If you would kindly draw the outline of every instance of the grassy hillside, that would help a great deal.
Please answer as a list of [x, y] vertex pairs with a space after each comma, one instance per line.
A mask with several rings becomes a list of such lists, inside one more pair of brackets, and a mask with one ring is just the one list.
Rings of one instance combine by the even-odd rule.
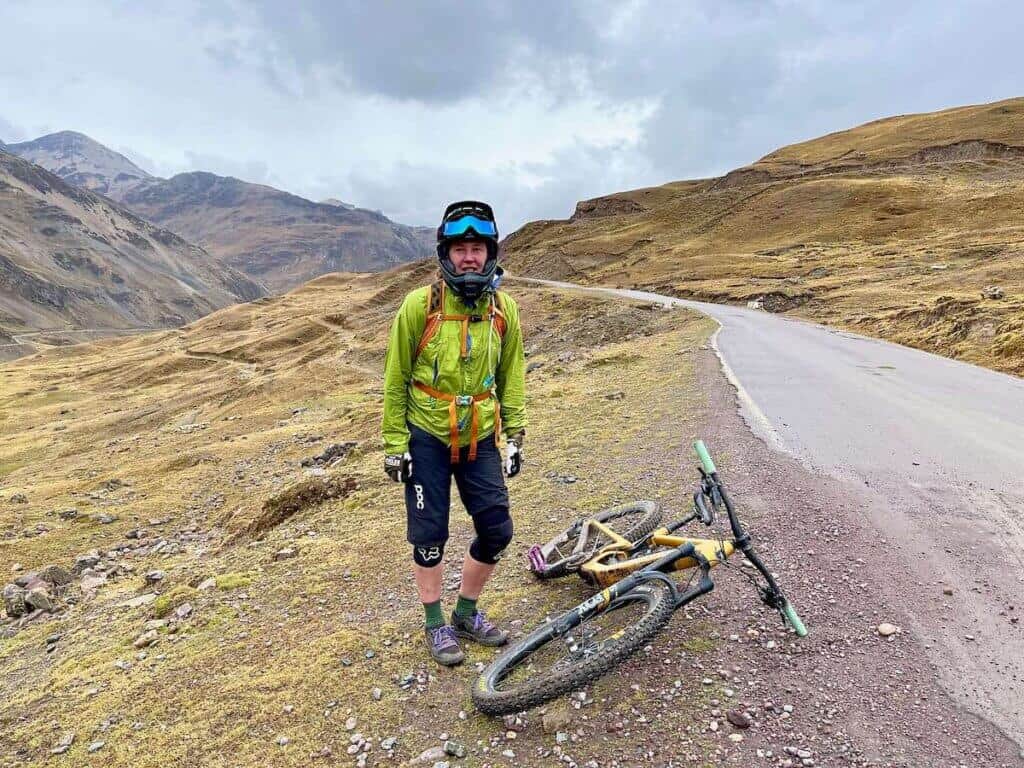
[[528, 275], [628, 287], [640, 287], [710, 301], [742, 303], [755, 301], [768, 311], [785, 312], [1017, 374], [1024, 374], [1024, 98], [994, 104], [890, 118], [778, 150], [721, 178], [678, 182], [581, 202], [571, 220], [530, 223], [505, 241], [511, 267]]
[[[421, 611], [411, 580], [401, 490], [383, 478], [379, 436], [382, 363], [388, 322], [405, 290], [428, 281], [432, 263], [382, 275], [326, 276], [284, 296], [225, 309], [182, 329], [47, 351], [0, 368], [0, 561], [5, 579], [95, 552], [99, 562], [67, 588], [60, 612], [0, 623], [0, 764], [50, 765], [52, 749], [74, 734], [61, 764], [81, 766], [262, 765], [357, 764], [346, 752], [357, 732], [370, 742], [369, 764], [401, 764], [452, 735], [470, 750], [465, 764], [546, 764], [557, 739], [534, 712], [529, 730], [474, 714], [467, 689], [489, 652], [473, 648], [468, 665], [443, 671], [427, 660], [420, 633]], [[526, 575], [521, 554], [578, 510], [652, 494], [650, 465], [634, 460], [656, 443], [675, 461], [703, 411], [702, 396], [693, 390], [690, 353], [707, 338], [713, 323], [688, 313], [516, 287], [530, 354], [528, 467], [512, 487], [517, 529], [513, 554], [499, 570], [485, 606], [518, 631], [586, 594], [583, 584], [540, 585]], [[604, 727], [642, 706], [642, 697], [610, 679], [591, 690], [602, 706], [574, 719], [594, 736], [565, 747], [578, 761], [608, 756]], [[690, 708], [705, 703], [698, 678], [691, 703], [679, 700], [649, 735], [667, 746], [696, 720]], [[666, 646], [687, 662], [713, 646], [699, 623]], [[449, 564], [457, 563], [472, 534], [467, 516], [455, 509]], [[301, 463], [346, 440], [356, 445], [334, 466], [302, 467]], [[445, 600], [450, 609], [457, 579], [451, 570]], [[700, 727], [687, 751], [701, 753]], [[147, 631], [153, 645], [135, 647]]]

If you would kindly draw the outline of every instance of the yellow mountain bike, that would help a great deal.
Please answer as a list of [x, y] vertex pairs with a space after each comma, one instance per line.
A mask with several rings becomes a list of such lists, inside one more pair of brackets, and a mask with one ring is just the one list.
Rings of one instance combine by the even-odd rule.
[[[799, 637], [808, 634], [801, 620], [753, 548], [702, 440], [693, 445], [701, 463], [701, 483], [693, 496], [694, 512], [664, 527], [655, 527], [661, 522], [661, 507], [650, 501], [624, 505], [578, 521], [544, 545], [529, 550], [530, 569], [541, 579], [575, 573], [601, 591], [512, 644], [482, 672], [472, 692], [475, 705], [484, 713], [499, 715], [528, 709], [579, 688], [607, 673], [645, 644], [668, 623], [674, 611], [709, 592], [714, 585], [709, 572], [714, 565], [730, 565], [729, 557], [739, 550], [761, 577], [760, 581], [746, 569], [737, 569], [756, 584], [763, 603], [779, 612]], [[722, 507], [727, 512], [731, 537], [695, 538], [674, 533], [697, 519], [709, 527]], [[680, 585], [668, 576], [672, 571], [690, 571], [690, 581]]]

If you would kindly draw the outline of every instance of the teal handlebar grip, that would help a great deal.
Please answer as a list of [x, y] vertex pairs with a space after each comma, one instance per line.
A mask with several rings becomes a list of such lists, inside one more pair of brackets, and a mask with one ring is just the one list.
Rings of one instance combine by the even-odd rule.
[[702, 440], [698, 440], [692, 445], [697, 455], [700, 460], [705, 472], [710, 475], [716, 472], [715, 465], [703, 441]]
[[794, 630], [798, 637], [804, 637], [808, 634], [805, 626], [793, 607], [791, 603], [787, 600], [783, 609], [783, 613], [786, 620]]

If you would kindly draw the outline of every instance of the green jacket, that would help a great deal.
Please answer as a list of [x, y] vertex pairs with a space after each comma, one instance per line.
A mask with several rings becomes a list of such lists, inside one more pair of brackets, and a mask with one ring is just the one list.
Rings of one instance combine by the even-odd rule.
[[[385, 453], [391, 455], [407, 452], [409, 440], [407, 421], [450, 444], [449, 403], [432, 397], [410, 385], [415, 380], [446, 393], [461, 395], [474, 395], [488, 390], [491, 375], [494, 390], [501, 404], [502, 426], [506, 436], [525, 429], [525, 357], [517, 302], [501, 291], [501, 306], [507, 325], [503, 339], [487, 322], [469, 323], [471, 342], [468, 359], [461, 359], [461, 322], [444, 321], [417, 359], [415, 354], [426, 323], [428, 285], [408, 293], [392, 324], [385, 362], [382, 431]], [[452, 290], [446, 290], [444, 312], [448, 314], [486, 314], [489, 296], [482, 297], [474, 307], [468, 307]], [[494, 400], [489, 398], [478, 402], [478, 443], [494, 433]], [[460, 428], [460, 447], [470, 443], [470, 406], [457, 406]]]

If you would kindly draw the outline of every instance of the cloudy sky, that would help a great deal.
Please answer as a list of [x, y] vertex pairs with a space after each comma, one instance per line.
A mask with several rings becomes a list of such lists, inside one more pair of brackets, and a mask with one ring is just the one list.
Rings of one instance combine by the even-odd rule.
[[766, 0], [538, 2], [355, 2], [351, 0], [218, 0], [165, 3], [3, 0], [0, 54], [0, 139], [11, 142], [65, 129], [78, 130], [127, 155], [157, 176], [201, 169], [277, 186], [310, 198], [338, 197], [410, 224], [435, 224], [446, 201], [469, 197], [492, 201], [505, 233], [533, 218], [566, 218], [578, 199], [679, 179], [722, 174], [783, 145], [880, 117], [1024, 95], [1019, 33], [1024, 26], [1024, 3], [1004, 2]]

